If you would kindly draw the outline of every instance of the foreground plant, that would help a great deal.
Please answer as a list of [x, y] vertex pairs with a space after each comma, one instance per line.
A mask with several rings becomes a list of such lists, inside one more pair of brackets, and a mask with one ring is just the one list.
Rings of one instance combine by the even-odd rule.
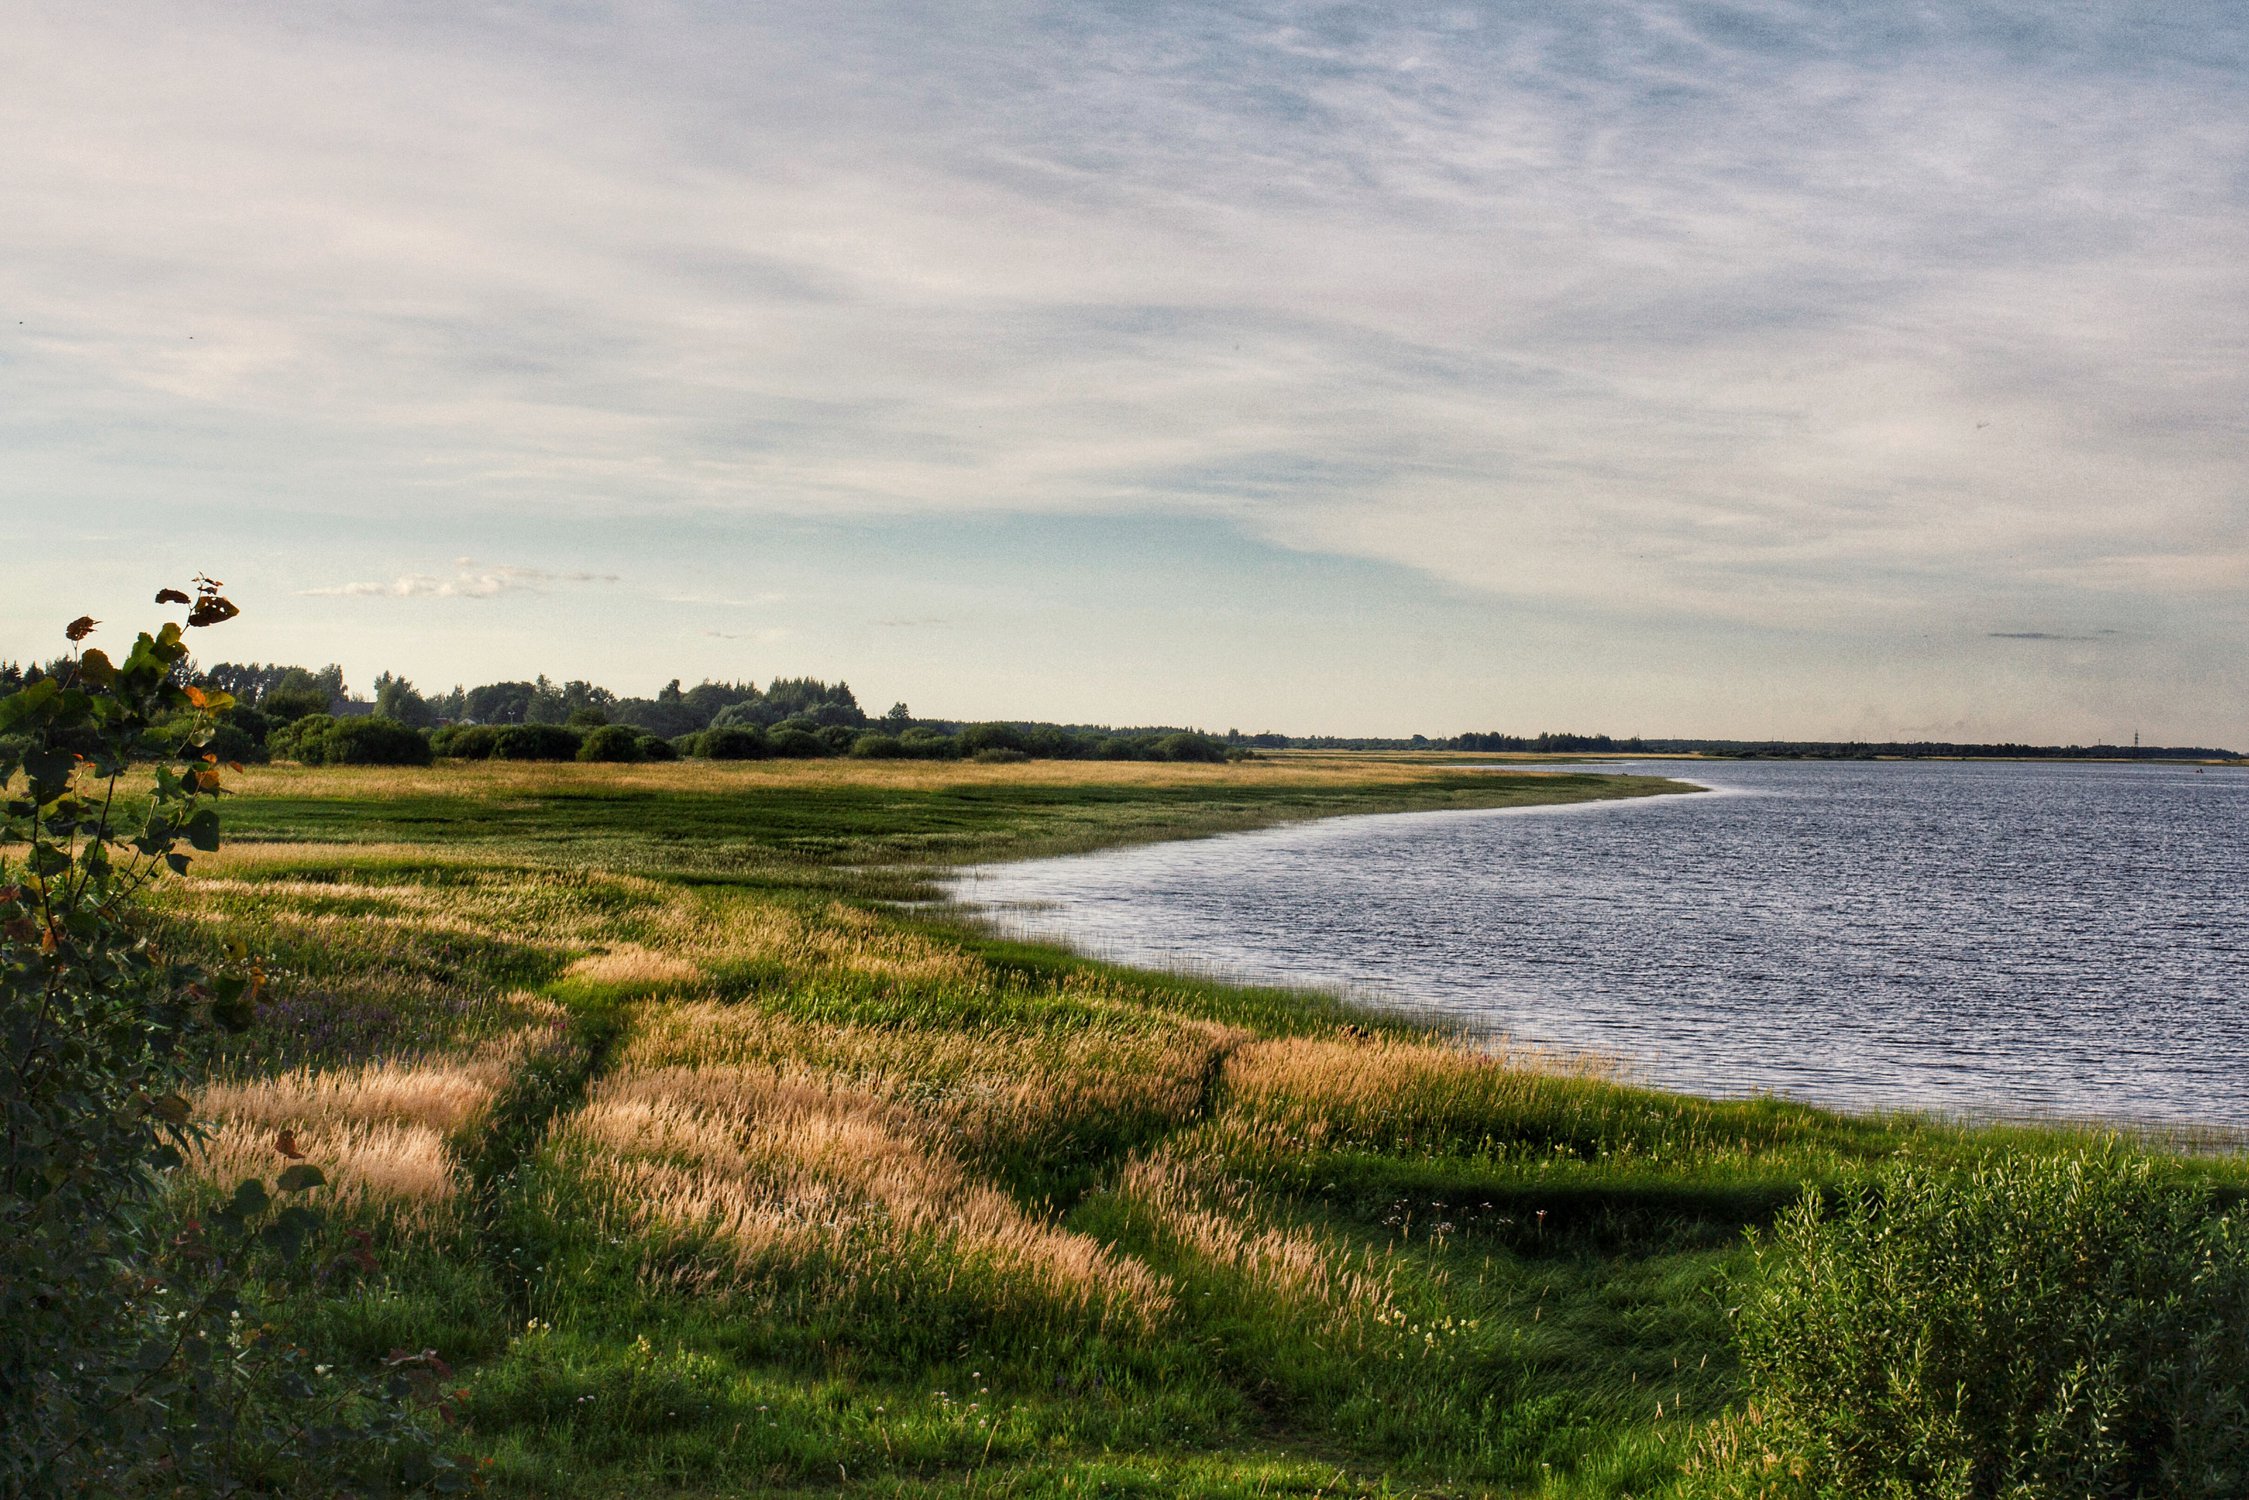
[[[227, 1494], [255, 1488], [463, 1486], [463, 1475], [436, 1453], [414, 1400], [443, 1370], [432, 1356], [402, 1353], [371, 1376], [341, 1372], [279, 1333], [279, 1303], [374, 1269], [363, 1241], [339, 1240], [304, 1197], [325, 1180], [285, 1136], [275, 1139], [283, 1204], [254, 1179], [184, 1221], [167, 1208], [167, 1179], [200, 1136], [185, 1096], [199, 1042], [211, 1032], [248, 1026], [262, 977], [239, 951], [230, 972], [210, 971], [162, 952], [136, 917], [136, 900], [152, 882], [218, 846], [221, 771], [208, 746], [228, 698], [185, 682], [185, 630], [219, 624], [239, 612], [207, 579], [191, 593], [165, 589], [156, 602], [187, 606], [185, 619], [139, 635], [122, 662], [90, 647], [0, 702], [0, 1450], [0, 1495]], [[77, 649], [99, 622], [81, 617], [65, 633]]]
[[2149, 1161], [2109, 1147], [2051, 1159], [2005, 1158], [1968, 1172], [1900, 1167], [1849, 1193], [1831, 1214], [1809, 1193], [1759, 1248], [1760, 1285], [1741, 1310], [1741, 1335], [1752, 1400], [1749, 1417], [1720, 1428], [1714, 1494], [1914, 1497], [1918, 1500], [2081, 1500], [2085, 1497], [2229, 1497], [2249, 1493], [2249, 1239], [2206, 1193], [2163, 1183]]

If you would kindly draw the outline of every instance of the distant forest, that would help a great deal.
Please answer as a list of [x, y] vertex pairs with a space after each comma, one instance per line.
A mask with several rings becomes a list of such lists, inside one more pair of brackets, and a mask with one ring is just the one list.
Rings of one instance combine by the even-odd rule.
[[[1556, 754], [1696, 754], [1733, 758], [1847, 759], [1918, 758], [2218, 760], [2243, 757], [2217, 747], [1786, 741], [1613, 737], [1604, 734], [1471, 732], [1449, 737], [1376, 738], [1205, 731], [1179, 726], [1124, 728], [1022, 721], [972, 723], [916, 717], [903, 702], [871, 718], [846, 682], [779, 676], [765, 684], [707, 680], [688, 688], [675, 678], [652, 697], [625, 697], [583, 680], [505, 681], [426, 694], [397, 673], [379, 674], [365, 699], [350, 694], [342, 667], [228, 662], [194, 670], [197, 682], [235, 697], [225, 737], [228, 758], [330, 761], [424, 761], [432, 756], [615, 760], [850, 755], [874, 758], [1083, 758], [1220, 761], [1270, 748]], [[64, 670], [67, 659], [42, 666], [0, 662], [0, 698], [47, 672]]]

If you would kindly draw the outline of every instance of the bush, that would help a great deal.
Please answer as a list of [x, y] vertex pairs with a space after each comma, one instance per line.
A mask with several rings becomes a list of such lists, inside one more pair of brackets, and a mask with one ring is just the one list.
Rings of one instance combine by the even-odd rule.
[[2078, 1500], [2090, 1496], [2216, 1497], [2249, 1494], [2249, 1233], [2216, 1210], [2208, 1194], [2157, 1182], [2148, 1163], [2111, 1148], [2056, 1158], [2013, 1158], [1952, 1175], [1902, 1167], [1847, 1195], [1831, 1216], [1810, 1196], [1784, 1217], [1757, 1251], [1762, 1283], [1740, 1312], [1740, 1336], [1756, 1417], [1737, 1428], [1717, 1472], [1746, 1482], [1717, 1493]]
[[1021, 738], [1021, 748], [1034, 757], [1052, 759], [1074, 758], [1084, 753], [1084, 748], [1079, 741], [1065, 731], [1054, 725], [1037, 725], [1024, 732]]
[[285, 723], [269, 735], [267, 748], [272, 758], [295, 761], [308, 765], [325, 764], [325, 734], [337, 722], [325, 712], [298, 717]]
[[647, 761], [676, 761], [680, 753], [671, 742], [657, 735], [642, 733], [635, 739], [640, 759]]
[[345, 719], [319, 714], [302, 717], [273, 732], [267, 745], [273, 758], [293, 760], [306, 765], [361, 764], [382, 765], [429, 765], [432, 758], [431, 741], [419, 731], [381, 716]]
[[762, 758], [771, 753], [766, 736], [756, 728], [743, 725], [731, 725], [707, 730], [694, 737], [694, 754], [699, 758], [718, 760], [740, 760]]
[[958, 741], [961, 753], [974, 756], [983, 751], [996, 749], [1023, 752], [1027, 749], [1020, 734], [1012, 726], [1002, 723], [980, 723], [966, 726], [959, 732]]
[[494, 743], [493, 754], [496, 758], [520, 761], [557, 761], [575, 759], [582, 743], [578, 731], [560, 725], [540, 724], [515, 724], [501, 727]]
[[265, 762], [269, 757], [263, 741], [236, 723], [222, 718], [212, 729], [205, 749], [223, 763], [255, 764]]
[[803, 729], [789, 728], [777, 728], [765, 737], [772, 755], [791, 758], [819, 758], [831, 753], [827, 744], [814, 734]]
[[1032, 758], [1027, 752], [1017, 749], [996, 746], [975, 751], [971, 758], [977, 763], [998, 764], [1027, 762]]
[[432, 748], [436, 753], [459, 759], [481, 760], [493, 757], [503, 726], [480, 725], [456, 725], [440, 729], [432, 735]]
[[577, 753], [577, 760], [588, 762], [635, 762], [644, 758], [640, 734], [629, 726], [604, 724], [589, 731]]
[[422, 732], [393, 719], [377, 716], [335, 720], [321, 736], [324, 764], [427, 766], [433, 762], [430, 741]]
[[1183, 732], [1163, 736], [1155, 740], [1147, 749], [1151, 758], [1176, 762], [1221, 763], [1226, 759], [1225, 746], [1219, 741], [1200, 734]]
[[858, 736], [859, 731], [851, 726], [836, 724], [826, 724], [814, 732], [814, 737], [819, 740], [829, 754], [838, 755], [848, 753]]
[[952, 758], [960, 753], [958, 740], [942, 731], [924, 727], [918, 727], [906, 731], [900, 738], [901, 752], [908, 757], [929, 759]]
[[274, 720], [254, 708], [239, 704], [220, 716], [218, 721], [222, 730], [231, 729], [262, 749], [276, 724]]
[[858, 758], [899, 758], [904, 752], [899, 739], [892, 735], [876, 732], [867, 732], [859, 735], [852, 743], [849, 754]]

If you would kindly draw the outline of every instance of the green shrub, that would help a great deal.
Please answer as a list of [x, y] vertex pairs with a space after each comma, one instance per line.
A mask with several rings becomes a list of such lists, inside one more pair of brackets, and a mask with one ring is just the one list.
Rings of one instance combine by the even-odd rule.
[[802, 729], [790, 728], [777, 728], [765, 737], [772, 755], [790, 758], [819, 758], [831, 753], [828, 745], [815, 734]]
[[961, 753], [973, 756], [987, 750], [1003, 750], [1024, 752], [1027, 748], [1020, 733], [1009, 724], [992, 722], [973, 724], [964, 727], [957, 737]]
[[820, 741], [829, 755], [848, 754], [860, 731], [851, 726], [839, 724], [827, 724], [814, 731], [814, 737]]
[[390, 765], [429, 765], [432, 761], [431, 744], [423, 732], [382, 715], [335, 720], [322, 736], [323, 759], [326, 764]]
[[953, 758], [960, 753], [958, 740], [942, 731], [925, 727], [917, 727], [906, 731], [900, 738], [901, 753], [909, 757], [928, 759]]
[[1032, 757], [1023, 750], [1005, 747], [994, 746], [975, 751], [971, 757], [975, 762], [991, 764], [1021, 763], [1029, 761]]
[[325, 735], [336, 721], [323, 711], [289, 720], [269, 735], [267, 748], [273, 759], [296, 761], [308, 765], [325, 764]]
[[858, 735], [852, 743], [849, 754], [859, 758], [898, 758], [904, 752], [897, 736], [876, 732], [869, 732]]
[[238, 724], [222, 719], [211, 730], [205, 749], [223, 763], [255, 764], [264, 762], [270, 757], [262, 741]]
[[737, 760], [763, 758], [771, 753], [766, 736], [753, 726], [731, 725], [707, 730], [694, 737], [694, 754], [699, 758], [718, 760]]
[[1222, 763], [1226, 758], [1226, 749], [1222, 742], [1200, 734], [1184, 732], [1161, 736], [1147, 748], [1151, 758], [1176, 762]]
[[2157, 1182], [2147, 1162], [2111, 1148], [2052, 1158], [2012, 1157], [1964, 1174], [1900, 1168], [1847, 1195], [1831, 1215], [1810, 1196], [1782, 1218], [1757, 1251], [1761, 1282], [1740, 1311], [1740, 1338], [1756, 1417], [1737, 1433], [1732, 1474], [1758, 1483], [1717, 1492], [1961, 1500], [2078, 1500], [2094, 1496], [2216, 1497], [2249, 1495], [2249, 1234], [2203, 1193]]
[[629, 726], [604, 724], [593, 728], [587, 734], [577, 753], [577, 760], [588, 762], [635, 762], [644, 758], [640, 734]]
[[638, 758], [647, 761], [676, 761], [681, 753], [670, 741], [654, 734], [640, 733], [636, 739]]
[[450, 726], [437, 730], [431, 737], [432, 748], [435, 753], [458, 759], [489, 760], [494, 754], [503, 726], [479, 724]]
[[521, 761], [557, 761], [575, 759], [582, 743], [578, 731], [559, 725], [526, 723], [502, 726], [494, 743], [493, 754], [496, 758]]

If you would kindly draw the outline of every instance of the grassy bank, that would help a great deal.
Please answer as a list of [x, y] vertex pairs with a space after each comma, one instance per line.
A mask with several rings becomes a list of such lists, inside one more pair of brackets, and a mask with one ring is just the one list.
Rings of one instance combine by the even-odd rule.
[[[463, 1435], [504, 1493], [1204, 1494], [1660, 1494], [1741, 1391], [1727, 1315], [1747, 1266], [1741, 1231], [1874, 1164], [2057, 1152], [2067, 1135], [1858, 1120], [1772, 1102], [1714, 1103], [1616, 1085], [1588, 1066], [1479, 1055], [1316, 998], [1120, 970], [896, 909], [945, 865], [1357, 812], [1523, 804], [1676, 790], [1654, 779], [1498, 775], [1374, 758], [1311, 757], [1240, 765], [785, 763], [253, 771], [227, 809], [228, 846], [167, 894], [166, 919], [190, 943], [239, 938], [268, 955], [277, 990], [267, 1017], [206, 1090], [209, 1171], [280, 1169], [270, 1142], [285, 1127], [377, 1237], [384, 1266], [379, 1294], [306, 1313], [355, 1357], [434, 1347], [461, 1369]], [[2226, 1176], [2233, 1163], [2203, 1160], [2166, 1172]]]

